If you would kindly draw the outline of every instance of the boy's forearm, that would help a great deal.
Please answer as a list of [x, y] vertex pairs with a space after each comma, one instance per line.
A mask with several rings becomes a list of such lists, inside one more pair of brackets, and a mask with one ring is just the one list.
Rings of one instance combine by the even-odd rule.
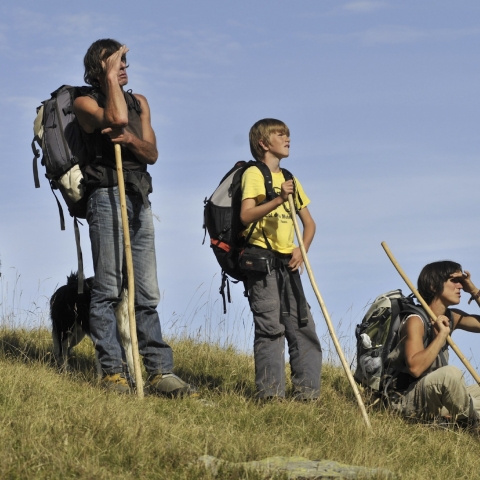
[[305, 248], [308, 253], [308, 251], [310, 246], [313, 240], [316, 230], [316, 225], [309, 211], [308, 207], [306, 207], [300, 210], [299, 210], [298, 214], [302, 223], [303, 227], [303, 233], [302, 237]]
[[[268, 214], [277, 208], [284, 203], [283, 199], [279, 196], [268, 202], [263, 204], [257, 205], [251, 208], [246, 209], [242, 208], [240, 216], [242, 223], [246, 226], [250, 224], [260, 220]], [[245, 205], [242, 202], [242, 207]]]
[[311, 224], [304, 225], [303, 234], [303, 243], [306, 251], [308, 252], [316, 231], [316, 226], [314, 222], [313, 225]]

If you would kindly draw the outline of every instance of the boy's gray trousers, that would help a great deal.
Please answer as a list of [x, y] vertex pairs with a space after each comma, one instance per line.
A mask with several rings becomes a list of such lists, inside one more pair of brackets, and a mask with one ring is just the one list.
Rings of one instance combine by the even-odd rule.
[[[286, 270], [274, 269], [268, 274], [249, 274], [248, 281], [248, 292], [250, 306], [253, 314], [255, 329], [254, 345], [255, 375], [258, 398], [285, 397], [285, 339], [287, 340], [292, 379], [294, 397], [300, 400], [318, 398], [320, 391], [320, 380], [322, 364], [322, 352], [320, 343], [315, 330], [315, 325], [308, 305], [308, 322], [301, 322], [299, 311], [299, 295], [303, 296], [303, 292], [294, 294], [291, 276], [300, 274]], [[288, 312], [282, 312], [282, 307], [287, 306]], [[282, 293], [284, 299], [282, 303]]]

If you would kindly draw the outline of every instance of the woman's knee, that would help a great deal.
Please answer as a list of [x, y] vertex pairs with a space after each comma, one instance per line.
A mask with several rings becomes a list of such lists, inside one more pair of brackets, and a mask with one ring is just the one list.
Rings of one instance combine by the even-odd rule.
[[464, 384], [464, 375], [462, 371], [457, 367], [449, 365], [450, 366], [445, 366], [440, 368], [433, 373], [437, 378], [442, 379], [442, 383], [446, 385], [457, 384]]

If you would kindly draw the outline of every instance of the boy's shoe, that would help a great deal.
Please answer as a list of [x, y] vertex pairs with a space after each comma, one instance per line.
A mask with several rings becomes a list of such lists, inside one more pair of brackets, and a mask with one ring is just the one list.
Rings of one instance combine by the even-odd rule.
[[168, 373], [166, 374], [156, 374], [149, 377], [146, 384], [146, 391], [151, 394], [166, 396], [172, 398], [187, 397], [185, 396], [194, 397], [199, 397], [198, 391], [195, 387], [187, 383], [172, 373]]
[[104, 376], [101, 380], [101, 387], [108, 391], [112, 391], [121, 394], [130, 394], [130, 387], [128, 381], [123, 373], [115, 373], [117, 374], [112, 374]]
[[299, 389], [300, 390], [295, 390], [293, 393], [293, 398], [295, 401], [306, 402], [313, 402], [318, 401], [319, 395], [318, 391], [317, 391], [310, 389], [301, 390]]
[[268, 395], [270, 396], [258, 397], [257, 396], [257, 401], [259, 404], [276, 403], [281, 403], [285, 401], [285, 397], [277, 395]]

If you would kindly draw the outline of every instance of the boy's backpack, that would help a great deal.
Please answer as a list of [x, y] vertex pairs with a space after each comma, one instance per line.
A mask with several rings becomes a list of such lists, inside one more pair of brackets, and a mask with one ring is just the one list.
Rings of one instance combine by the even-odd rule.
[[415, 305], [413, 294], [405, 297], [399, 289], [379, 295], [372, 304], [361, 322], [356, 328], [355, 333], [357, 341], [357, 365], [354, 377], [357, 382], [381, 394], [386, 392], [395, 376], [399, 375], [403, 369], [391, 365], [389, 355], [397, 346], [399, 339], [399, 332], [402, 321], [409, 314], [414, 314], [419, 316], [425, 324], [424, 341], [424, 346], [431, 334], [432, 325], [427, 315], [421, 306]]
[[[207, 231], [210, 237], [210, 245], [222, 270], [222, 275], [220, 291], [223, 299], [224, 313], [226, 313], [225, 286], [227, 290], [227, 299], [231, 302], [228, 276], [232, 278], [234, 283], [246, 282], [246, 275], [240, 268], [240, 257], [255, 227], [256, 221], [252, 226], [246, 236], [242, 236], [245, 228], [240, 219], [241, 200], [241, 179], [244, 172], [252, 166], [258, 167], [265, 179], [266, 196], [264, 203], [276, 198], [278, 194], [274, 191], [271, 172], [267, 165], [262, 162], [250, 160], [237, 162], [232, 169], [227, 172], [212, 195], [204, 200], [204, 224], [205, 236]], [[282, 168], [282, 172], [286, 181], [294, 178], [288, 170]]]

